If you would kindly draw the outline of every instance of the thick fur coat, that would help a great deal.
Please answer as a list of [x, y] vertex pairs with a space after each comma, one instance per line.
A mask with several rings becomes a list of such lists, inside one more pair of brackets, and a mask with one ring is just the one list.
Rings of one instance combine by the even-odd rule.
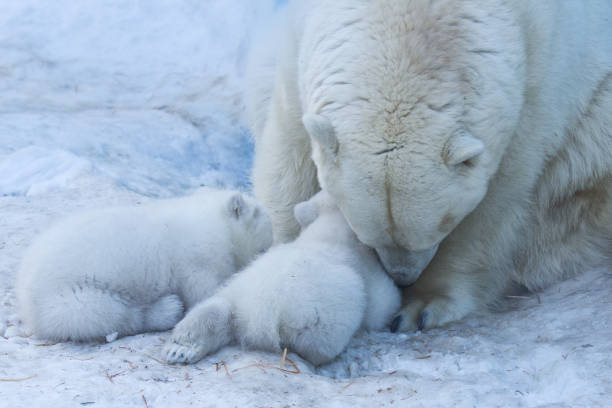
[[19, 272], [16, 286], [19, 312], [31, 332], [41, 337], [57, 341], [72, 340], [76, 341], [99, 340], [109, 335], [125, 336], [140, 332], [171, 329], [182, 317], [184, 309], [189, 309], [202, 299], [211, 295], [224, 281], [272, 244], [272, 229], [266, 213], [250, 199], [237, 192], [203, 189], [188, 197], [160, 201], [145, 205], [94, 210], [64, 219], [40, 236], [27, 252]]
[[270, 210], [276, 242], [294, 239], [299, 229], [292, 208], [324, 187], [331, 195], [362, 242], [377, 249], [392, 275], [397, 268], [401, 284], [415, 283], [404, 291], [404, 307], [393, 327], [400, 330], [434, 327], [456, 320], [499, 300], [502, 293], [516, 282], [534, 290], [586, 269], [610, 263], [612, 224], [612, 5], [609, 1], [396, 0], [294, 1], [275, 27], [277, 43], [253, 48], [250, 67], [249, 111], [256, 144], [254, 187], [256, 197]]

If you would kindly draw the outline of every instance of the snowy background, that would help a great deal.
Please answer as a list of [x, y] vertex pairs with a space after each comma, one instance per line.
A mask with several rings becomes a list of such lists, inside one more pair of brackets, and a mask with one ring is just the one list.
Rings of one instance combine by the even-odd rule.
[[192, 366], [167, 366], [157, 359], [168, 332], [139, 335], [100, 345], [48, 344], [42, 339], [24, 337], [15, 308], [14, 277], [22, 255], [32, 238], [59, 218], [80, 209], [146, 201], [153, 198], [180, 195], [199, 185], [238, 188], [248, 192], [253, 145], [245, 125], [243, 99], [244, 57], [255, 26], [265, 23], [275, 1], [233, 0], [0, 0], [0, 336], [0, 405], [8, 407], [167, 407], [192, 405], [202, 407], [441, 406], [450, 407], [495, 406], [612, 407], [612, 271], [591, 271], [540, 293], [509, 299], [506, 312], [484, 313], [442, 329], [414, 334], [375, 333], [359, 335], [341, 357], [328, 366], [316, 368], [290, 353], [299, 373], [278, 370], [281, 355], [227, 348]]

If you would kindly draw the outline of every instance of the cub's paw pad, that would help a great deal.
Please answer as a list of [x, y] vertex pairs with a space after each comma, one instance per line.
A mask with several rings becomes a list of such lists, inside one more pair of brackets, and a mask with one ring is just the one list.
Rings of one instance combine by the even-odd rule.
[[164, 360], [169, 363], [185, 363], [187, 364], [194, 363], [202, 359], [206, 354], [206, 349], [203, 345], [193, 344], [181, 344], [174, 340], [170, 339], [163, 349], [161, 355]]

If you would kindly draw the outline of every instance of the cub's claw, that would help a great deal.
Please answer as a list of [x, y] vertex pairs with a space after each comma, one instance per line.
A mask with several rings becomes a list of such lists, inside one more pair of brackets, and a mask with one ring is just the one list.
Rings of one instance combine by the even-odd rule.
[[169, 363], [185, 363], [187, 364], [194, 363], [202, 359], [206, 354], [206, 349], [203, 345], [191, 344], [180, 344], [175, 340], [170, 340], [164, 347], [161, 354], [163, 359]]

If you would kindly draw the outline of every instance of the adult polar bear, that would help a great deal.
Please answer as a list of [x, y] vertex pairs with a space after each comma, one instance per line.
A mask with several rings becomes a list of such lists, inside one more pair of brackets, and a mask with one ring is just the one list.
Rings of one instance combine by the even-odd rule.
[[612, 229], [612, 51], [612, 3], [608, 1], [450, 0], [299, 0], [288, 9], [281, 30], [271, 37], [279, 39], [277, 46], [265, 42], [253, 52], [248, 109], [255, 137], [254, 192], [272, 216], [276, 242], [291, 240], [299, 229], [291, 211], [294, 205], [311, 197], [321, 186], [330, 192], [361, 241], [378, 249], [383, 259], [404, 249], [408, 258], [440, 248], [422, 273], [419, 267], [403, 284], [420, 277], [404, 294], [404, 306], [391, 329], [407, 330], [440, 326], [496, 301], [514, 281], [533, 289], [610, 260]]

